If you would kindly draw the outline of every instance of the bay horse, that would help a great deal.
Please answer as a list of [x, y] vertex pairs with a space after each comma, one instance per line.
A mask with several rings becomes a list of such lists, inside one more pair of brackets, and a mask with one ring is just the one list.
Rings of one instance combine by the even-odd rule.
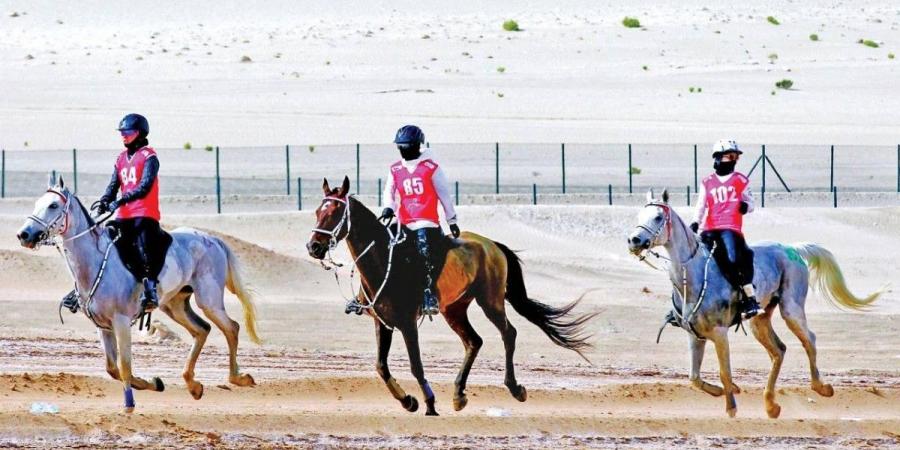
[[[655, 247], [664, 246], [670, 259], [668, 272], [675, 291], [673, 306], [682, 328], [688, 331], [692, 363], [690, 377], [693, 386], [713, 396], [725, 396], [726, 413], [733, 418], [738, 411], [734, 396], [741, 390], [732, 382], [728, 330], [739, 315], [736, 291], [723, 275], [711, 254], [668, 203], [668, 191], [663, 191], [661, 200], [654, 199], [652, 190], [647, 193], [647, 204], [638, 215], [638, 224], [627, 239], [630, 251], [637, 256]], [[805, 309], [808, 287], [813, 286], [830, 304], [860, 311], [872, 304], [883, 291], [878, 291], [864, 298], [858, 298], [850, 292], [835, 258], [832, 253], [820, 245], [811, 243], [784, 244], [771, 242], [762, 242], [750, 247], [754, 253], [754, 283], [763, 312], [749, 321], [755, 337], [769, 354], [772, 364], [764, 394], [765, 407], [768, 417], [777, 419], [782, 409], [775, 399], [775, 385], [787, 348], [773, 330], [771, 319], [776, 307], [789, 328], [801, 342], [809, 359], [812, 390], [825, 398], [834, 395], [833, 387], [820, 377], [816, 359], [816, 336], [808, 327]], [[721, 387], [703, 381], [700, 377], [700, 369], [707, 340], [714, 342], [718, 358]]]
[[[124, 383], [125, 412], [132, 413], [135, 405], [132, 389], [163, 392], [164, 384], [158, 376], [149, 382], [133, 374], [131, 346], [132, 342], [131, 327], [142, 312], [138, 298], [141, 290], [138, 281], [126, 268], [113, 246], [113, 241], [103, 225], [95, 222], [78, 198], [66, 187], [61, 176], [57, 182], [52, 177], [46, 193], [37, 199], [34, 211], [17, 233], [17, 237], [23, 247], [35, 249], [45, 244], [55, 245], [63, 255], [75, 284], [81, 310], [96, 326], [106, 357], [106, 370], [111, 377]], [[194, 312], [189, 301], [192, 294], [202, 313], [224, 333], [228, 344], [230, 369], [228, 381], [239, 386], [255, 385], [252, 375], [240, 373], [237, 361], [239, 324], [229, 317], [224, 307], [224, 291], [226, 287], [239, 298], [244, 311], [244, 320], [249, 337], [258, 344], [254, 298], [244, 281], [238, 259], [222, 240], [207, 233], [189, 228], [178, 228], [171, 233], [173, 241], [168, 250], [164, 267], [160, 275], [160, 310], [187, 329], [193, 338], [193, 345], [182, 375], [194, 399], [200, 399], [204, 390], [203, 385], [194, 379], [195, 365], [211, 328], [209, 324]]]
[[[597, 314], [589, 314], [571, 317], [578, 300], [562, 307], [553, 307], [529, 298], [524, 282], [521, 263], [516, 254], [504, 245], [471, 232], [463, 232], [447, 255], [444, 267], [437, 281], [440, 311], [450, 327], [461, 339], [465, 349], [465, 357], [456, 379], [453, 406], [456, 411], [462, 410], [468, 402], [465, 390], [468, 375], [483, 342], [470, 323], [467, 314], [468, 307], [474, 301], [482, 308], [486, 316], [500, 330], [505, 350], [505, 385], [513, 397], [523, 402], [527, 399], [527, 390], [516, 381], [514, 362], [517, 331], [509, 321], [505, 309], [504, 298], [521, 315], [541, 329], [554, 344], [576, 352], [584, 358], [583, 352], [591, 347], [583, 330], [586, 323]], [[405, 340], [412, 372], [422, 391], [429, 416], [436, 416], [435, 396], [425, 376], [420, 354], [417, 320], [421, 316], [422, 291], [411, 288], [422, 284], [391, 259], [391, 236], [388, 230], [364, 204], [348, 194], [350, 182], [346, 176], [341, 187], [331, 190], [326, 178], [323, 184], [324, 197], [316, 212], [316, 225], [306, 246], [311, 257], [322, 261], [341, 240], [346, 241], [361, 278], [360, 296], [369, 299], [367, 312], [373, 317], [378, 351], [376, 369], [392, 395], [407, 411], [414, 412], [418, 409], [418, 401], [402, 389], [388, 370], [388, 357], [394, 328], [399, 329]]]

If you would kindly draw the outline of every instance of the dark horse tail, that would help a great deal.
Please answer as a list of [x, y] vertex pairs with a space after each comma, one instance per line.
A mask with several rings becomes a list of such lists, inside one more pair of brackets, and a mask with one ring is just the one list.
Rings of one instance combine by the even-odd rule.
[[577, 306], [581, 298], [559, 308], [554, 307], [528, 297], [524, 281], [521, 262], [518, 256], [505, 245], [495, 241], [494, 243], [499, 247], [506, 257], [508, 269], [506, 291], [506, 298], [516, 312], [538, 327], [558, 346], [577, 352], [581, 357], [590, 362], [582, 352], [591, 349], [592, 345], [587, 341], [592, 336], [585, 334], [584, 327], [587, 322], [595, 317], [598, 313], [593, 313], [569, 318], [570, 313]]

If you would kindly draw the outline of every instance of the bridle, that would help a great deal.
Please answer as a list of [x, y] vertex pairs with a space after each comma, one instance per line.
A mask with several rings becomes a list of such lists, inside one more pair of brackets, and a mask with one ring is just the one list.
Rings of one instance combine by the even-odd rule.
[[[37, 242], [38, 246], [49, 245], [57, 245], [55, 238], [63, 235], [68, 231], [70, 223], [69, 219], [71, 200], [71, 194], [67, 192], [62, 192], [53, 188], [48, 188], [46, 192], [58, 195], [65, 205], [61, 213], [51, 221], [48, 222], [33, 214], [26, 218], [35, 222], [44, 227], [46, 229], [42, 233], [42, 238]], [[94, 224], [83, 231], [73, 236], [67, 238], [63, 238], [62, 242], [72, 241], [90, 233], [100, 226], [114, 214], [111, 212], [104, 217], [96, 219]]]
[[[637, 225], [636, 228], [642, 229], [651, 234], [650, 243], [650, 248], [648, 248], [638, 256], [639, 260], [645, 263], [656, 270], [661, 270], [646, 260], [648, 254], [652, 255], [656, 258], [671, 262], [671, 259], [652, 250], [652, 248], [665, 228], [666, 232], [666, 241], [668, 242], [672, 236], [672, 223], [671, 206], [666, 203], [650, 201], [643, 207], [653, 206], [662, 208], [664, 220], [654, 231], [644, 224]], [[689, 257], [679, 263], [683, 265], [687, 263], [696, 256], [701, 246], [701, 244], [694, 239], [694, 247]], [[680, 221], [686, 235], [691, 235], [684, 225], [683, 221]]]
[[[326, 196], [322, 201], [334, 201], [344, 205], [344, 210], [338, 223], [330, 230], [319, 228], [313, 228], [311, 233], [320, 233], [329, 236], [329, 245], [327, 253], [328, 259], [328, 263], [335, 267], [341, 267], [342, 264], [335, 262], [332, 257], [332, 252], [337, 246], [339, 242], [341, 233], [346, 224], [346, 232], [345, 236], [349, 235], [351, 227], [350, 212], [350, 202], [346, 199], [333, 196]], [[320, 263], [325, 267], [324, 262], [320, 260]]]

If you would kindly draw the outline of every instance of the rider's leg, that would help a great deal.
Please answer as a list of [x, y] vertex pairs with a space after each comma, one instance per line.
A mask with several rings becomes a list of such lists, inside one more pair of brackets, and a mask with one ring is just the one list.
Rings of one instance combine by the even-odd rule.
[[759, 314], [759, 304], [756, 299], [755, 289], [752, 283], [753, 277], [753, 253], [747, 246], [743, 236], [731, 230], [724, 230], [721, 234], [721, 239], [726, 247], [729, 260], [733, 263], [734, 272], [737, 276], [738, 285], [744, 294], [744, 300], [741, 305], [742, 314], [743, 318], [748, 319], [753, 317]]
[[159, 299], [157, 290], [160, 265], [154, 258], [154, 252], [158, 249], [158, 245], [160, 230], [159, 224], [156, 220], [148, 218], [140, 218], [135, 220], [135, 244], [140, 265], [139, 270], [143, 278], [142, 280], [144, 289], [141, 299], [141, 305], [144, 310], [151, 310], [158, 307]]
[[416, 245], [418, 252], [423, 259], [425, 271], [425, 283], [423, 313], [427, 315], [434, 315], [439, 313], [438, 300], [435, 291], [435, 284], [436, 280], [435, 267], [432, 259], [433, 253], [433, 240], [436, 232], [440, 233], [440, 228], [421, 228], [415, 231], [416, 237]]

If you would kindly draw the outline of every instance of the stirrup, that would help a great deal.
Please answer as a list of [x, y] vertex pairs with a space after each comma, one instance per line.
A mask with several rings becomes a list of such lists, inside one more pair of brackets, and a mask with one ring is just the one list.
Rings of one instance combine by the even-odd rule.
[[671, 325], [675, 327], [681, 327], [681, 325], [678, 321], [674, 310], [670, 310], [665, 317], [663, 322], [659, 329], [657, 334], [656, 343], [659, 344], [662, 332], [666, 327], [667, 325]]
[[77, 291], [73, 290], [64, 297], [61, 302], [61, 307], [65, 307], [73, 314], [77, 313], [80, 308], [79, 299], [79, 295]]
[[359, 303], [358, 299], [354, 298], [347, 302], [345, 306], [345, 314], [357, 313], [355, 315], [362, 315], [365, 310], [365, 307]]
[[437, 298], [433, 293], [431, 289], [426, 289], [424, 293], [424, 299], [422, 311], [424, 315], [431, 317], [440, 313], [439, 308], [439, 302]]

